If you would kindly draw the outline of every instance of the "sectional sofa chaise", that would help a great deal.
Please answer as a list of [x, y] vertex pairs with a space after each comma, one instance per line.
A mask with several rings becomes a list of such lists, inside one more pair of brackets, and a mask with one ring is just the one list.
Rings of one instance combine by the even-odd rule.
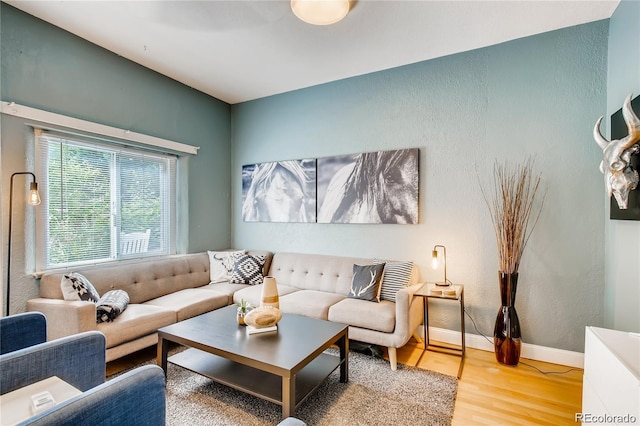
[[[112, 290], [125, 290], [129, 297], [129, 303], [125, 310], [111, 322], [96, 323], [96, 306], [93, 302], [64, 300], [61, 284], [64, 272], [46, 273], [40, 278], [40, 297], [28, 301], [26, 310], [43, 312], [47, 319], [49, 340], [86, 331], [97, 330], [105, 334], [107, 343], [106, 360], [110, 361], [157, 343], [157, 330], [162, 327], [245, 299], [256, 307], [260, 303], [261, 285], [236, 284], [229, 281], [211, 282], [209, 253], [205, 252], [160, 259], [150, 259], [128, 264], [94, 267], [74, 270], [88, 279], [100, 295]], [[420, 288], [418, 270], [414, 265], [410, 281], [395, 293], [395, 301], [383, 300], [378, 303], [348, 297], [353, 277], [353, 265], [374, 265], [374, 259], [293, 253], [273, 253], [253, 250], [247, 253], [265, 258], [262, 274], [276, 277], [279, 296], [280, 308], [284, 313], [293, 313], [348, 324], [350, 339], [387, 347], [392, 369], [397, 366], [396, 349], [406, 344], [422, 322], [422, 301], [412, 295]]]

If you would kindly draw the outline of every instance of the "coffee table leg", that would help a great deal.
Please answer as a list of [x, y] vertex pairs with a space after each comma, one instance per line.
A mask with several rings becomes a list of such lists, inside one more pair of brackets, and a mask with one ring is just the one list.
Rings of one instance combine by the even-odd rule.
[[341, 362], [340, 367], [340, 382], [344, 383], [348, 382], [348, 364], [349, 342], [347, 332], [337, 341], [340, 352], [340, 358]]
[[282, 413], [283, 419], [289, 417], [295, 416], [296, 404], [295, 376], [295, 375], [287, 377], [282, 376]]
[[169, 345], [169, 341], [166, 340], [159, 336], [157, 350], [157, 364], [163, 369], [165, 374], [165, 379], [167, 374], [167, 361]]

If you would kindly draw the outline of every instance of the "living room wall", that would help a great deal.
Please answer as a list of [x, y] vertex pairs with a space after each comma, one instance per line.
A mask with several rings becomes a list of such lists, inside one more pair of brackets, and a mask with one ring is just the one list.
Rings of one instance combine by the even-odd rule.
[[[188, 205], [188, 217], [183, 226], [189, 233], [182, 251], [192, 252], [228, 247], [230, 243], [230, 109], [229, 105], [125, 59], [76, 36], [0, 2], [1, 76], [0, 98], [4, 101], [13, 101], [19, 104], [200, 147], [198, 154], [188, 158], [188, 194], [179, 195]], [[33, 170], [33, 142], [24, 120], [3, 114], [0, 133], [2, 158], [2, 248], [6, 260], [9, 186], [10, 175], [16, 171]], [[27, 300], [38, 295], [37, 283], [29, 273], [34, 271], [24, 263], [25, 254], [30, 257], [33, 242], [33, 218], [29, 217], [26, 235], [23, 230], [25, 209], [15, 208], [12, 251], [12, 312], [23, 311]], [[22, 181], [16, 180], [15, 188], [22, 188]]]
[[[465, 305], [482, 333], [491, 335], [499, 303], [497, 250], [490, 218], [478, 184], [489, 185], [495, 161], [520, 162], [532, 156], [547, 191], [544, 209], [523, 258], [516, 304], [525, 343], [582, 352], [585, 325], [603, 325], [604, 242], [602, 196], [602, 179], [597, 167], [602, 155], [591, 134], [595, 120], [606, 111], [607, 45], [608, 21], [601, 21], [507, 42], [503, 44], [317, 86], [232, 106], [232, 243], [236, 247], [417, 261], [424, 280], [441, 280], [441, 271], [432, 271], [429, 266], [430, 253], [435, 243], [447, 245], [448, 279], [465, 285]], [[420, 149], [419, 225], [367, 225], [242, 222], [241, 166], [246, 164], [415, 147]], [[438, 305], [430, 316], [430, 325], [450, 329], [459, 327], [456, 306]], [[469, 320], [466, 331], [474, 333]]]
[[[609, 199], [605, 196], [605, 251], [606, 255], [605, 272], [605, 327], [626, 331], [640, 332], [640, 221], [622, 221], [609, 219]], [[626, 96], [632, 93], [634, 97], [640, 95], [640, 2], [633, 0], [622, 0], [610, 20], [608, 55], [608, 71], [606, 123], [613, 113], [620, 109]]]

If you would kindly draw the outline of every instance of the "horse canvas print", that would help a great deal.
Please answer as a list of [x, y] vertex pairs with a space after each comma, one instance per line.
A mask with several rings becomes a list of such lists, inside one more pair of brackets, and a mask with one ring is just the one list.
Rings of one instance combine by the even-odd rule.
[[318, 223], [372, 223], [395, 224], [418, 224], [419, 149], [415, 148], [399, 150], [373, 152], [350, 155], [321, 158], [317, 160], [318, 198]]
[[242, 191], [243, 195], [242, 214], [244, 221], [263, 222], [316, 222], [316, 159], [304, 159], [302, 160], [293, 160], [246, 165], [242, 167]]

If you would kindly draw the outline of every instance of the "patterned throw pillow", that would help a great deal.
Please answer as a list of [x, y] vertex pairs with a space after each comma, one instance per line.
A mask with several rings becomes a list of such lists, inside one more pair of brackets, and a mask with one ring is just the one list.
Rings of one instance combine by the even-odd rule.
[[356, 265], [353, 266], [353, 276], [351, 288], [348, 297], [375, 302], [379, 302], [379, 298], [378, 298], [382, 274], [384, 269], [385, 264], [377, 264], [375, 265], [364, 265], [366, 266]]
[[229, 281], [234, 269], [235, 256], [245, 254], [247, 250], [240, 250], [236, 251], [208, 251], [210, 266], [210, 282], [215, 283]]
[[396, 300], [396, 293], [401, 289], [410, 285], [413, 271], [413, 262], [387, 262], [375, 259], [376, 263], [385, 263], [381, 286], [380, 299], [395, 302]]
[[234, 269], [230, 281], [231, 283], [248, 284], [252, 285], [261, 284], [263, 280], [263, 270], [266, 257], [265, 255], [257, 255], [241, 254], [235, 256]]
[[107, 322], [111, 322], [127, 308], [130, 299], [126, 291], [122, 290], [111, 290], [106, 293], [98, 300], [96, 308], [97, 323]]
[[61, 288], [64, 300], [69, 300], [76, 301], [80, 300], [85, 301], [90, 301], [96, 303], [100, 298], [99, 294], [89, 280], [82, 275], [76, 272], [71, 272], [71, 273], [62, 277], [61, 282]]

